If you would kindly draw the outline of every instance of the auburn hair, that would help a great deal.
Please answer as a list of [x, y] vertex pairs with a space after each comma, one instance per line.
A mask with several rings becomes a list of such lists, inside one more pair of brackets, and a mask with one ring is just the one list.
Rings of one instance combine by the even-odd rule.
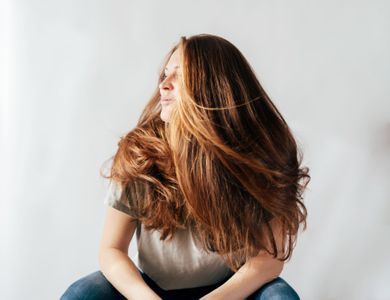
[[[300, 226], [306, 227], [307, 210], [303, 202], [303, 193], [310, 179], [309, 169], [301, 166], [302, 154], [288, 125], [260, 84], [252, 68], [241, 52], [230, 42], [218, 35], [200, 34], [188, 37], [181, 37], [179, 42], [171, 49], [165, 59], [155, 91], [143, 110], [136, 126], [119, 140], [117, 153], [113, 156], [109, 174], [103, 176], [120, 184], [132, 211], [132, 216], [144, 224], [146, 229], [161, 231], [161, 240], [171, 239], [177, 228], [189, 228], [205, 251], [219, 253], [233, 271], [237, 271], [242, 264], [263, 250], [281, 260], [287, 260], [291, 257]], [[170, 105], [174, 105], [168, 123], [160, 119], [161, 108], [159, 87], [165, 66], [175, 49], [181, 52], [181, 75], [179, 79], [179, 97]], [[278, 249], [271, 221], [281, 228], [283, 243], [282, 249]]]

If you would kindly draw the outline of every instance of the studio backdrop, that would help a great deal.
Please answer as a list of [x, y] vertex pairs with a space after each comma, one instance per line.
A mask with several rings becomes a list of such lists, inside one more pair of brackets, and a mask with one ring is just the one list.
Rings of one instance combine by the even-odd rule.
[[[201, 33], [209, 33], [222, 36], [238, 47], [251, 64], [263, 86], [290, 126], [304, 155], [303, 165], [310, 168], [311, 179], [304, 200], [308, 210], [308, 229], [300, 233], [293, 255], [281, 274], [298, 292], [302, 299], [359, 299], [381, 300], [390, 299], [390, 86], [390, 3], [386, 1], [144, 1], [68, 1], [4, 0], [0, 8], [1, 59], [0, 144], [0, 299], [57, 299], [73, 281], [99, 269], [98, 250], [106, 208], [103, 202], [109, 184], [99, 173], [104, 162], [116, 153], [118, 139], [133, 128], [157, 81], [158, 72], [169, 49], [183, 36]], [[133, 239], [129, 253], [133, 257], [137, 252]]]

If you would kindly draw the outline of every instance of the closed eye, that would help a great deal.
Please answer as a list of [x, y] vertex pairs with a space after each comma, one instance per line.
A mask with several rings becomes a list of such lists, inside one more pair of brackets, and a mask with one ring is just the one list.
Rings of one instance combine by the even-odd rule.
[[[163, 74], [162, 74], [160, 78], [160, 81], [163, 81], [166, 77], [167, 79], [167, 75]], [[178, 76], [177, 72], [174, 72], [173, 75], [174, 79], [175, 78]]]

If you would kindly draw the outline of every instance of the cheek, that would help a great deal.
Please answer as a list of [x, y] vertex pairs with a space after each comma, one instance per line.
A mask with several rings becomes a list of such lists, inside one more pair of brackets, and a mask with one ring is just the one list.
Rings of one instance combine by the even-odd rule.
[[172, 93], [173, 91], [173, 95], [175, 96], [175, 99], [179, 93], [179, 85], [178, 83], [174, 84], [176, 83], [173, 84], [174, 87]]

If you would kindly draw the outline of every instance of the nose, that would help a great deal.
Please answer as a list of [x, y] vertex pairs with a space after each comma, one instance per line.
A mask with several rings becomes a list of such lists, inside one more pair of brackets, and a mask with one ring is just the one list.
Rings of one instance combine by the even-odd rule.
[[167, 77], [163, 80], [160, 82], [159, 87], [160, 90], [169, 90], [173, 89], [173, 87], [172, 83], [170, 79], [170, 76]]

